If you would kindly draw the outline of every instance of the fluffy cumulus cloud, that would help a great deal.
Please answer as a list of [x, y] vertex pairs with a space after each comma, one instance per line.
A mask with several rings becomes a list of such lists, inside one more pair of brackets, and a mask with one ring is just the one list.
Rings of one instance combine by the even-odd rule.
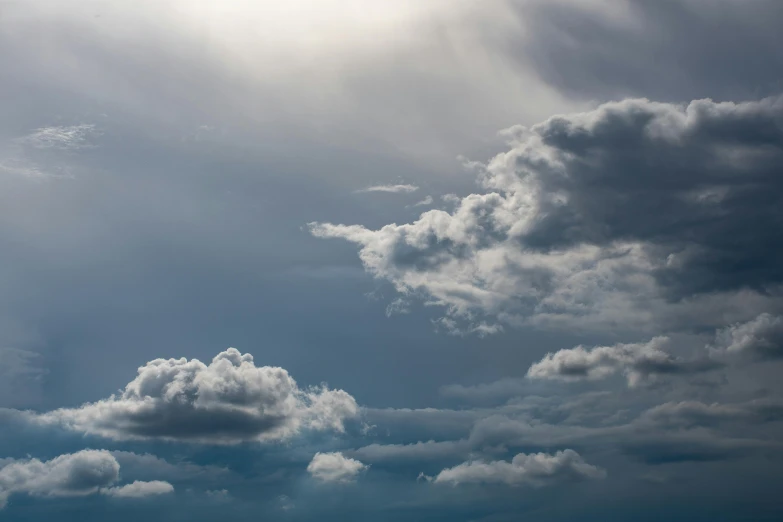
[[174, 488], [170, 483], [162, 481], [138, 481], [122, 486], [112, 486], [120, 479], [120, 465], [117, 460], [110, 452], [103, 450], [83, 450], [75, 453], [62, 455], [47, 461], [32, 458], [24, 460], [8, 459], [0, 463], [0, 509], [6, 506], [10, 496], [14, 494], [23, 494], [40, 497], [72, 497], [85, 496], [99, 493], [114, 497], [137, 498], [173, 492]]
[[170, 483], [163, 481], [134, 481], [133, 483], [122, 486], [103, 489], [101, 492], [106, 495], [119, 498], [140, 498], [171, 493], [175, 490]]
[[277, 441], [289, 438], [306, 429], [343, 431], [343, 421], [358, 414], [358, 407], [352, 396], [341, 390], [332, 390], [325, 387], [302, 389], [283, 368], [255, 365], [252, 355], [230, 348], [219, 354], [207, 365], [196, 359], [156, 359], [139, 368], [137, 377], [118, 395], [77, 408], [56, 410], [37, 417], [37, 422], [61, 424], [74, 430], [119, 440], [140, 439], [154, 439], [222, 444], [231, 444], [246, 441]]
[[11, 494], [23, 494], [42, 497], [57, 497], [82, 496], [98, 493], [100, 489], [111, 485], [119, 479], [120, 464], [108, 451], [92, 450], [86, 450], [71, 454], [62, 455], [48, 461], [33, 459], [13, 461], [0, 469], [0, 507], [4, 507]]
[[510, 462], [504, 461], [469, 461], [454, 467], [442, 470], [434, 479], [434, 483], [465, 484], [502, 484], [510, 486], [520, 486], [524, 485], [538, 487], [563, 482], [605, 478], [606, 473], [603, 469], [586, 463], [578, 453], [569, 449], [552, 454], [542, 453], [529, 454], [519, 453]]
[[542, 360], [532, 365], [527, 372], [528, 377], [534, 379], [581, 380], [598, 380], [620, 372], [626, 375], [630, 387], [651, 379], [665, 375], [684, 375], [713, 370], [720, 364], [707, 358], [691, 360], [676, 357], [666, 351], [670, 341], [668, 337], [657, 337], [645, 343], [619, 344], [589, 348], [579, 346], [547, 354]]
[[667, 327], [723, 326], [781, 307], [780, 286], [783, 281], [783, 209], [779, 204], [783, 189], [779, 173], [783, 166], [783, 97], [740, 103], [698, 100], [682, 105], [634, 99], [604, 104], [588, 112], [557, 116], [529, 128], [510, 128], [506, 133], [512, 148], [485, 164], [474, 164], [485, 192], [461, 198], [454, 211], [430, 210], [411, 223], [387, 225], [375, 231], [360, 225], [311, 223], [311, 231], [316, 237], [345, 239], [358, 245], [360, 258], [368, 271], [393, 283], [399, 291], [443, 306], [450, 317], [478, 324], [487, 316], [505, 323], [569, 324], [644, 329]]
[[325, 453], [317, 452], [307, 467], [307, 470], [314, 478], [323, 482], [340, 483], [346, 483], [354, 481], [361, 472], [366, 470], [368, 466], [357, 460], [346, 457], [341, 452], [335, 452]]

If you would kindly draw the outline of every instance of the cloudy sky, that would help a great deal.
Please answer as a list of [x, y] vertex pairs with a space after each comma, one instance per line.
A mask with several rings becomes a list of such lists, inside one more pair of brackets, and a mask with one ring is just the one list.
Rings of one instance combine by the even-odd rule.
[[783, 204], [783, 3], [775, 0], [72, 0], [0, 0], [0, 519], [12, 521], [263, 520], [322, 521], [774, 521], [783, 508]]

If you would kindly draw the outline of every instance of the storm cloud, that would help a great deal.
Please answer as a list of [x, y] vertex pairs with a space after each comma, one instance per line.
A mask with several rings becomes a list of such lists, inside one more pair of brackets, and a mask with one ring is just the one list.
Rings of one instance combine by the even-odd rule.
[[557, 116], [529, 128], [513, 128], [507, 132], [513, 148], [484, 164], [473, 164], [487, 193], [465, 196], [454, 211], [430, 210], [411, 223], [372, 230], [359, 225], [311, 224], [312, 233], [318, 237], [342, 238], [357, 244], [364, 267], [377, 277], [389, 280], [403, 294], [420, 294], [430, 302], [442, 305], [449, 316], [476, 321], [477, 314], [512, 323], [523, 321], [632, 327], [715, 327], [732, 318], [743, 320], [780, 306], [783, 211], [778, 203], [783, 193], [783, 98], [769, 98], [758, 101], [737, 103], [697, 100], [681, 105], [637, 99], [604, 104], [589, 112]]

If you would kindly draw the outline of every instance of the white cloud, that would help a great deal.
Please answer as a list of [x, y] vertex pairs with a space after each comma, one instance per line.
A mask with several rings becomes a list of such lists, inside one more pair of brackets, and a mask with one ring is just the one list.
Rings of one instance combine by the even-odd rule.
[[510, 486], [528, 485], [537, 487], [560, 482], [603, 478], [607, 475], [603, 469], [586, 463], [579, 454], [572, 450], [568, 449], [552, 454], [541, 453], [529, 454], [519, 453], [510, 462], [502, 461], [469, 461], [452, 468], [443, 469], [434, 479], [434, 483], [465, 484], [502, 484]]
[[528, 377], [534, 379], [554, 379], [567, 381], [586, 380], [598, 380], [620, 372], [626, 376], [629, 386], [635, 386], [647, 380], [665, 375], [690, 374], [711, 370], [720, 365], [705, 358], [697, 360], [685, 360], [674, 356], [667, 351], [670, 344], [669, 337], [656, 337], [645, 343], [619, 344], [589, 348], [579, 346], [547, 354], [542, 360], [531, 365], [527, 373]]
[[175, 490], [169, 482], [155, 480], [157, 481], [134, 481], [133, 483], [122, 486], [101, 489], [101, 493], [108, 496], [119, 498], [141, 498], [171, 493]]
[[370, 193], [374, 192], [395, 193], [411, 193], [416, 191], [420, 188], [418, 186], [409, 184], [398, 184], [394, 185], [380, 185], [372, 186], [362, 189], [355, 191], [358, 193]]
[[325, 453], [318, 452], [314, 456], [312, 460], [307, 467], [307, 471], [315, 478], [323, 482], [342, 483], [353, 482], [359, 474], [369, 467], [357, 460], [345, 457], [341, 452]]
[[414, 207], [423, 206], [428, 206], [432, 204], [433, 200], [432, 196], [428, 195], [423, 199], [417, 202], [413, 205]]
[[110, 485], [118, 480], [120, 467], [117, 461], [108, 451], [98, 450], [85, 450], [70, 454], [65, 454], [48, 461], [33, 459], [13, 461], [0, 469], [0, 508], [4, 507], [11, 494], [23, 494], [42, 497], [56, 497], [83, 496], [97, 493], [100, 489]]
[[231, 348], [219, 354], [207, 365], [195, 359], [156, 359], [139, 368], [137, 377], [126, 386], [120, 395], [76, 408], [59, 409], [36, 417], [37, 422], [61, 424], [72, 430], [103, 436], [117, 440], [154, 439], [224, 444], [233, 444], [245, 441], [278, 441], [292, 437], [304, 429], [343, 431], [343, 420], [358, 415], [358, 407], [352, 396], [341, 390], [331, 390], [325, 387], [301, 389], [285, 369], [274, 367], [256, 367], [252, 355]]
[[100, 131], [93, 124], [81, 124], [69, 126], [56, 126], [44, 127], [37, 129], [32, 133], [18, 140], [19, 143], [40, 149], [55, 149], [69, 151], [73, 151], [90, 147], [92, 138], [100, 135]]

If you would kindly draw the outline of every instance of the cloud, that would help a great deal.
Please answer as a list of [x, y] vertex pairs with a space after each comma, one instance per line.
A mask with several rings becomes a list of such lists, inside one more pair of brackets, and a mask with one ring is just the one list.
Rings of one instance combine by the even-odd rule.
[[[590, 100], [642, 95], [671, 100], [677, 100], [708, 96], [720, 99], [743, 99], [779, 90], [783, 82], [783, 59], [778, 51], [783, 42], [778, 28], [783, 20], [783, 10], [776, 0], [696, 2], [685, 0], [603, 2], [555, 1], [515, 3], [520, 21], [525, 25], [526, 39], [513, 47], [514, 59], [532, 65], [546, 82], [567, 95]], [[649, 66], [654, 60], [656, 67]]]
[[0, 394], [2, 405], [27, 405], [36, 400], [40, 394], [40, 387], [49, 372], [42, 364], [41, 355], [34, 351], [8, 347], [10, 348], [0, 348]]
[[69, 126], [57, 126], [43, 127], [36, 130], [32, 133], [17, 140], [21, 144], [40, 149], [54, 149], [66, 151], [73, 151], [90, 147], [92, 138], [100, 135], [100, 131], [93, 124], [81, 124]]
[[4, 507], [10, 494], [23, 494], [42, 497], [57, 497], [84, 496], [93, 494], [117, 481], [119, 477], [120, 464], [109, 452], [101, 450], [84, 450], [76, 453], [62, 455], [48, 461], [33, 459], [14, 461], [0, 469], [0, 508]]
[[383, 193], [411, 193], [416, 191], [420, 188], [418, 186], [409, 184], [398, 184], [396, 185], [380, 185], [372, 186], [362, 189], [355, 191], [358, 193], [385, 192]]
[[175, 490], [169, 482], [155, 480], [157, 481], [134, 481], [133, 483], [122, 486], [102, 489], [101, 493], [108, 496], [119, 498], [141, 498], [171, 493]]
[[526, 388], [527, 384], [521, 379], [505, 378], [497, 381], [470, 386], [455, 384], [441, 386], [439, 390], [441, 396], [462, 400], [471, 401], [488, 401], [522, 395], [527, 391]]
[[682, 105], [637, 99], [604, 104], [588, 112], [555, 116], [529, 128], [514, 128], [505, 132], [512, 149], [477, 167], [484, 192], [462, 198], [454, 211], [429, 210], [412, 223], [386, 225], [374, 231], [360, 225], [310, 223], [310, 230], [315, 237], [344, 239], [356, 244], [366, 271], [393, 283], [399, 292], [442, 306], [449, 317], [478, 325], [487, 315], [509, 324], [525, 323], [647, 330], [717, 327], [781, 307], [783, 240], [781, 229], [783, 187], [777, 174], [783, 166], [783, 97], [738, 103], [698, 100]]
[[252, 355], [231, 348], [218, 354], [208, 366], [195, 359], [156, 359], [139, 368], [137, 377], [127, 385], [119, 395], [71, 409], [63, 408], [36, 417], [37, 422], [61, 424], [69, 429], [119, 440], [152, 439], [220, 444], [234, 444], [246, 441], [277, 441], [290, 438], [304, 429], [342, 431], [344, 420], [358, 415], [358, 407], [353, 397], [341, 390], [331, 390], [325, 387], [301, 389], [285, 369], [274, 367], [256, 367]]
[[569, 448], [554, 454], [541, 453], [529, 454], [519, 453], [510, 462], [502, 461], [469, 461], [452, 468], [442, 470], [434, 479], [434, 483], [467, 484], [503, 484], [509, 486], [519, 486], [524, 485], [538, 487], [555, 483], [603, 478], [607, 475], [603, 469], [586, 463], [579, 454]]
[[671, 341], [666, 337], [656, 337], [645, 343], [619, 344], [589, 348], [579, 346], [547, 354], [542, 360], [531, 365], [527, 373], [528, 377], [534, 379], [554, 379], [567, 381], [586, 380], [599, 380], [620, 372], [626, 375], [629, 386], [634, 386], [663, 375], [685, 375], [708, 371], [720, 367], [719, 363], [705, 358], [697, 360], [686, 360], [675, 357], [666, 351]]
[[778, 359], [783, 358], [783, 316], [774, 316], [768, 313], [763, 313], [754, 319], [745, 323], [738, 323], [720, 330], [716, 335], [716, 339], [712, 349], [719, 352], [724, 352], [730, 355], [741, 355], [759, 360]]
[[428, 206], [432, 204], [433, 200], [432, 196], [428, 195], [423, 199], [417, 202], [413, 205], [414, 207], [423, 206]]
[[644, 412], [640, 418], [640, 422], [650, 422], [662, 427], [681, 428], [689, 428], [703, 426], [715, 426], [725, 423], [739, 423], [746, 425], [783, 421], [783, 403], [779, 400], [757, 399], [749, 402], [735, 404], [707, 403], [691, 400], [665, 403], [654, 407]]
[[437, 441], [431, 440], [424, 442], [420, 441], [412, 444], [373, 444], [354, 450], [353, 454], [366, 461], [373, 462], [397, 463], [405, 461], [414, 461], [419, 462], [424, 461], [444, 459], [463, 454], [471, 448], [465, 440], [451, 441]]
[[354, 481], [360, 472], [367, 470], [368, 466], [357, 460], [345, 457], [341, 452], [323, 453], [319, 452], [314, 455], [312, 460], [307, 467], [307, 471], [315, 478], [323, 482], [340, 483], [346, 483]]

